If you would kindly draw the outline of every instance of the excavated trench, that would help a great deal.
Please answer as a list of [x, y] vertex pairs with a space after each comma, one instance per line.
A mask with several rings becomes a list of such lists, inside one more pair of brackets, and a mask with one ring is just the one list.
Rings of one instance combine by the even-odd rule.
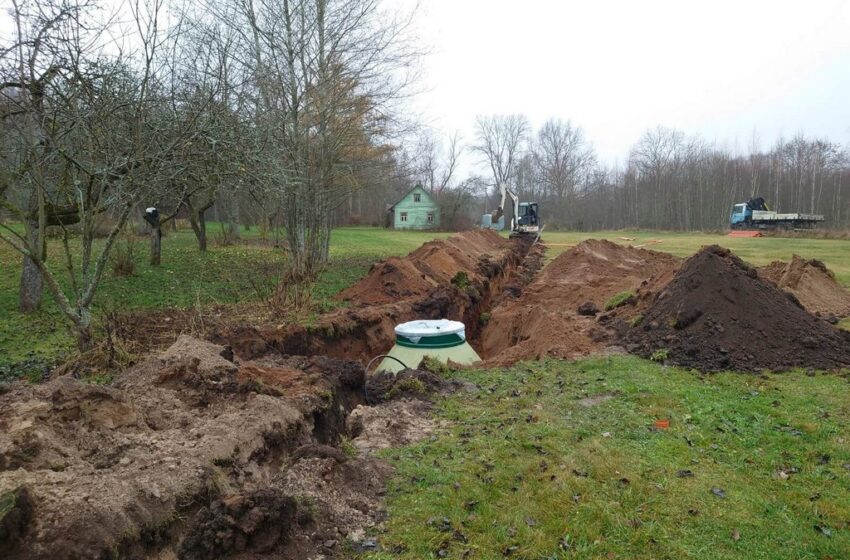
[[[849, 338], [809, 312], [842, 296], [823, 265], [804, 262], [757, 272], [718, 248], [709, 248], [685, 262], [665, 254], [590, 239], [565, 252], [542, 270], [544, 248], [507, 240], [485, 230], [426, 244], [406, 257], [377, 263], [365, 278], [339, 295], [349, 307], [321, 316], [312, 326], [244, 327], [221, 330], [210, 343], [183, 336], [165, 353], [122, 372], [111, 386], [103, 387], [65, 378], [34, 386], [19, 383], [0, 396], [0, 558], [18, 559], [125, 558], [174, 558], [200, 560], [234, 557], [332, 558], [342, 556], [344, 545], [367, 551], [376, 546], [363, 532], [384, 518], [380, 503], [392, 468], [372, 455], [375, 450], [417, 441], [433, 431], [427, 400], [388, 400], [390, 396], [421, 397], [404, 392], [416, 385], [436, 394], [464, 388], [425, 371], [367, 377], [363, 364], [393, 346], [395, 324], [419, 318], [446, 318], [464, 321], [470, 341], [490, 366], [547, 356], [571, 358], [623, 343], [641, 356], [667, 348], [677, 364], [698, 367], [746, 367], [757, 362], [797, 365], [797, 354], [825, 367], [850, 364]], [[767, 339], [786, 332], [784, 342], [796, 355], [751, 356], [731, 343], [756, 330]], [[743, 293], [753, 306], [766, 300], [793, 320], [745, 325], [737, 311]], [[795, 347], [794, 337], [804, 322], [812, 334]], [[802, 302], [793, 297], [792, 287], [819, 299]], [[631, 293], [608, 310], [613, 295]], [[714, 305], [719, 295], [732, 302], [727, 307]], [[817, 291], [805, 288], [814, 281], [823, 288]], [[833, 354], [822, 352], [828, 341]]]
[[230, 346], [240, 359], [248, 360], [269, 355], [319, 355], [368, 363], [370, 359], [388, 351], [395, 342], [394, 327], [400, 323], [417, 319], [449, 319], [461, 321], [466, 325], [467, 338], [475, 349], [481, 352], [480, 336], [490, 311], [504, 299], [517, 296], [543, 266], [543, 247], [526, 241], [504, 239], [490, 230], [465, 233], [447, 240], [427, 243], [406, 257], [389, 259], [374, 266], [364, 279], [342, 293], [339, 298], [351, 306], [323, 315], [311, 326], [293, 325], [262, 328], [244, 326], [213, 333], [211, 341]]
[[[383, 520], [381, 502], [390, 467], [371, 453], [384, 447], [402, 445], [426, 436], [432, 429], [427, 399], [405, 393], [404, 380], [375, 376], [370, 383], [362, 364], [393, 346], [395, 324], [417, 318], [448, 318], [465, 321], [472, 343], [477, 345], [486, 314], [503, 299], [515, 297], [542, 265], [542, 248], [503, 239], [491, 232], [476, 232], [441, 242], [428, 243], [407, 257], [378, 263], [362, 281], [340, 295], [350, 306], [322, 317], [310, 328], [295, 326], [271, 329], [243, 327], [218, 333], [213, 343], [182, 336], [163, 354], [122, 372], [109, 388], [62, 378], [38, 386], [16, 385], [0, 398], [0, 556], [11, 560], [36, 559], [175, 557], [188, 560], [239, 557], [333, 558], [343, 554], [344, 543], [367, 550], [373, 546], [363, 530]], [[461, 389], [428, 372], [412, 372], [432, 393]], [[342, 438], [348, 439], [359, 452], [343, 451]]]

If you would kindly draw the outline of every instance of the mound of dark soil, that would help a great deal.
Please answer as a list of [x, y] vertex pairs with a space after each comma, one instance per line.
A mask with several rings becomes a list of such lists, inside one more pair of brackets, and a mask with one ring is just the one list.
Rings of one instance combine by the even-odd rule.
[[831, 370], [850, 366], [850, 333], [835, 328], [806, 311], [793, 295], [784, 293], [774, 284], [760, 278], [757, 272], [728, 250], [717, 246], [708, 246], [687, 260], [666, 287], [659, 291], [648, 307], [640, 324], [625, 334], [629, 350], [637, 354], [704, 371], [736, 370], [743, 371], [759, 371], [765, 369], [780, 371], [801, 367]]

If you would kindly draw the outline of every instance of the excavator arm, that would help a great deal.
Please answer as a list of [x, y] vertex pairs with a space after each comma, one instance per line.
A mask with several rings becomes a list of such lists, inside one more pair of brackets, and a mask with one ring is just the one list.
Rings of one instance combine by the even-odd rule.
[[513, 202], [514, 216], [518, 216], [519, 197], [507, 187], [505, 183], [500, 183], [499, 187], [500, 189], [501, 197], [498, 209], [491, 214], [492, 220], [495, 224], [504, 214], [504, 208], [507, 198], [510, 197]]

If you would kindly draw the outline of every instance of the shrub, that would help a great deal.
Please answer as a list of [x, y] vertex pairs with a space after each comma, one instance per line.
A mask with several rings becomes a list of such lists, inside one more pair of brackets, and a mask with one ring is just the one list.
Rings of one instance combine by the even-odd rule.
[[459, 288], [465, 290], [470, 287], [471, 283], [467, 273], [464, 271], [460, 271], [451, 279], [451, 283], [455, 285]]
[[136, 242], [134, 237], [130, 235], [125, 235], [123, 239], [116, 243], [112, 249], [111, 260], [113, 275], [120, 277], [131, 277], [135, 272], [135, 258]]

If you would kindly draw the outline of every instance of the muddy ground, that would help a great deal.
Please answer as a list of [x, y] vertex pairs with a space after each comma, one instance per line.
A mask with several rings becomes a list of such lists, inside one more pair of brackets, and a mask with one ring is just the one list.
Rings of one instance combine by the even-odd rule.
[[604, 325], [598, 321], [598, 316], [605, 311], [606, 303], [616, 294], [626, 291], [633, 292], [650, 279], [674, 270], [679, 261], [669, 254], [624, 246], [605, 240], [588, 240], [566, 251], [553, 260], [517, 297], [506, 299], [493, 309], [481, 335], [481, 355], [491, 365], [506, 365], [522, 359], [536, 359], [547, 356], [563, 358], [575, 358], [617, 344]]
[[[406, 257], [377, 263], [365, 278], [338, 296], [350, 306], [321, 316], [313, 325], [254, 325], [215, 320], [203, 327], [211, 342], [182, 335], [168, 350], [122, 372], [110, 386], [90, 385], [66, 376], [41, 385], [15, 384], [0, 394], [0, 557], [9, 558], [332, 558], [377, 546], [367, 532], [383, 521], [382, 496], [392, 468], [374, 456], [379, 449], [407, 444], [435, 433], [430, 413], [432, 397], [475, 387], [448, 381], [437, 371], [406, 371], [396, 376], [366, 374], [362, 364], [393, 346], [395, 324], [416, 318], [447, 318], [464, 321], [470, 341], [490, 367], [549, 356], [572, 358], [599, 352], [626, 352], [703, 371], [850, 367], [850, 334], [833, 327], [834, 318], [850, 314], [850, 297], [821, 263], [800, 258], [755, 270], [724, 249], [709, 246], [685, 261], [666, 254], [597, 240], [586, 241], [561, 254], [544, 268], [544, 248], [480, 231], [426, 244]], [[156, 324], [173, 323], [175, 333], [187, 318], [164, 314]], [[157, 329], [157, 340], [168, 341], [168, 327]]]
[[[390, 349], [395, 323], [419, 317], [448, 317], [478, 324], [478, 315], [507, 289], [517, 294], [539, 264], [542, 251], [488, 232], [476, 232], [442, 242], [427, 244], [407, 258], [377, 265], [369, 276], [345, 294], [353, 307], [325, 315], [311, 328], [296, 326], [253, 327], [214, 323], [217, 344], [182, 335], [167, 351], [123, 371], [110, 386], [91, 385], [67, 376], [39, 385], [15, 384], [0, 396], [0, 557], [13, 559], [70, 558], [330, 558], [376, 546], [365, 534], [383, 519], [381, 502], [390, 467], [373, 456], [378, 449], [410, 443], [433, 433], [429, 400], [432, 395], [473, 388], [447, 382], [435, 373], [408, 371], [394, 378], [378, 375], [367, 379], [363, 364], [369, 356]], [[396, 266], [406, 270], [424, 286], [398, 294]], [[383, 303], [375, 304], [368, 298], [380, 290]], [[176, 325], [182, 318], [165, 314]]]
[[[183, 335], [166, 353], [125, 371], [108, 387], [86, 384], [66, 376], [38, 386], [19, 384], [0, 397], [0, 497], [22, 496], [2, 516], [9, 529], [0, 534], [0, 555], [7, 559], [136, 558], [333, 558], [351, 547], [372, 547], [365, 531], [382, 521], [381, 499], [391, 468], [373, 455], [379, 449], [406, 444], [433, 433], [429, 414], [431, 394], [456, 389], [428, 372], [405, 372], [405, 378], [432, 379], [416, 394], [395, 387], [395, 380], [376, 384], [369, 392], [362, 364], [325, 357], [267, 357], [252, 361], [232, 361], [226, 348]], [[366, 406], [366, 394], [374, 394], [373, 405]]]

